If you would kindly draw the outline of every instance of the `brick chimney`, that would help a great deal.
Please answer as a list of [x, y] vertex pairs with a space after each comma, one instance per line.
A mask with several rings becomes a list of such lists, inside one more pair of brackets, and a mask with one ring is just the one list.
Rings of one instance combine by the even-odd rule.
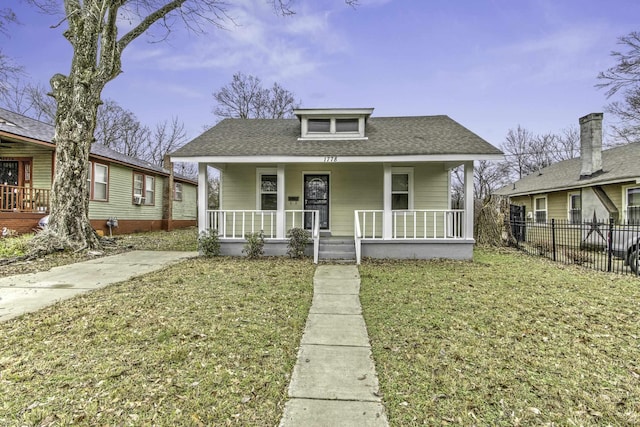
[[581, 158], [582, 164], [580, 175], [581, 178], [587, 178], [597, 173], [602, 171], [602, 127], [603, 113], [591, 113], [579, 119], [580, 127]]

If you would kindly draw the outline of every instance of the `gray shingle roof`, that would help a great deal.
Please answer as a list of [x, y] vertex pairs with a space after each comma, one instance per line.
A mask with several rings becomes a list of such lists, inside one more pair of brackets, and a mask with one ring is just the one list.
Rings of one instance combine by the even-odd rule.
[[580, 175], [582, 163], [580, 157], [556, 163], [527, 176], [498, 190], [495, 194], [506, 196], [513, 196], [585, 187], [612, 182], [621, 182], [640, 179], [640, 143], [633, 143], [602, 151], [603, 172], [588, 178], [580, 179]]
[[[20, 137], [24, 137], [36, 140], [45, 143], [50, 144], [52, 149], [56, 145], [52, 142], [54, 135], [54, 127], [49, 124], [0, 108], [0, 131], [8, 133]], [[154, 171], [160, 174], [168, 175], [169, 171], [161, 167], [137, 158], [125, 155], [98, 143], [93, 143], [90, 151], [92, 155], [116, 161], [143, 169]], [[194, 182], [192, 179], [176, 174], [177, 178]]]
[[177, 157], [230, 156], [378, 156], [456, 154], [476, 155], [502, 155], [501, 151], [447, 116], [433, 116], [393, 117], [372, 117], [367, 121], [366, 130], [367, 140], [314, 140], [297, 141], [300, 134], [300, 123], [298, 119], [225, 119], [170, 155]]

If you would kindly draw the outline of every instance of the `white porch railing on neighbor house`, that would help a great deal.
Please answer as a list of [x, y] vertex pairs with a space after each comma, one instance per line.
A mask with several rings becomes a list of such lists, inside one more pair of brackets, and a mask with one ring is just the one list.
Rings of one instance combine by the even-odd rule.
[[[399, 210], [391, 212], [391, 225], [390, 236], [386, 239], [462, 239], [466, 237], [465, 228], [465, 210]], [[385, 239], [384, 230], [385, 216], [383, 210], [360, 210], [354, 212], [354, 231], [357, 263], [361, 258], [361, 239]]]
[[[206, 229], [217, 229], [220, 239], [243, 239], [247, 233], [263, 232], [265, 239], [278, 239], [278, 212], [261, 210], [208, 210], [207, 214]], [[286, 232], [292, 228], [306, 228], [310, 230], [314, 244], [314, 262], [318, 262], [319, 242], [319, 216], [317, 210], [285, 210], [284, 215], [284, 229], [281, 236], [286, 236]]]

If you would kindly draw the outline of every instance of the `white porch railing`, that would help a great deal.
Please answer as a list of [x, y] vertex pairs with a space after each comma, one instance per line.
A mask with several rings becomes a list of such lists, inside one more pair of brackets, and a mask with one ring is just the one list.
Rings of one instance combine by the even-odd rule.
[[[391, 226], [390, 239], [466, 239], [465, 220], [465, 210], [399, 210], [391, 212]], [[357, 264], [361, 262], [361, 240], [366, 239], [384, 239], [385, 212], [381, 210], [360, 210], [354, 212], [354, 232]]]
[[[220, 239], [243, 239], [247, 233], [263, 232], [265, 240], [278, 238], [278, 211], [252, 210], [208, 210], [206, 218], [206, 229], [217, 229]], [[311, 224], [310, 230], [314, 244], [314, 263], [318, 262], [319, 242], [319, 216], [317, 210], [285, 210], [284, 215], [284, 229], [281, 234], [286, 236], [286, 230], [293, 228], [308, 228]]]

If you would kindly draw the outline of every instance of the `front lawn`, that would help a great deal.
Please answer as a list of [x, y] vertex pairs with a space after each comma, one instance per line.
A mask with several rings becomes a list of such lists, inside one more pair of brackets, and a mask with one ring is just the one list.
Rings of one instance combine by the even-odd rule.
[[0, 324], [0, 426], [100, 425], [202, 425], [277, 425], [282, 414], [290, 376], [296, 359], [298, 346], [311, 302], [314, 265], [308, 260], [268, 259], [253, 261], [242, 259], [217, 258], [189, 260], [143, 277], [111, 286]]
[[640, 279], [594, 272], [571, 266], [567, 267], [506, 250], [476, 249], [474, 263], [453, 261], [365, 262], [360, 269], [362, 279], [361, 300], [390, 426], [430, 425], [635, 425], [640, 423]]

